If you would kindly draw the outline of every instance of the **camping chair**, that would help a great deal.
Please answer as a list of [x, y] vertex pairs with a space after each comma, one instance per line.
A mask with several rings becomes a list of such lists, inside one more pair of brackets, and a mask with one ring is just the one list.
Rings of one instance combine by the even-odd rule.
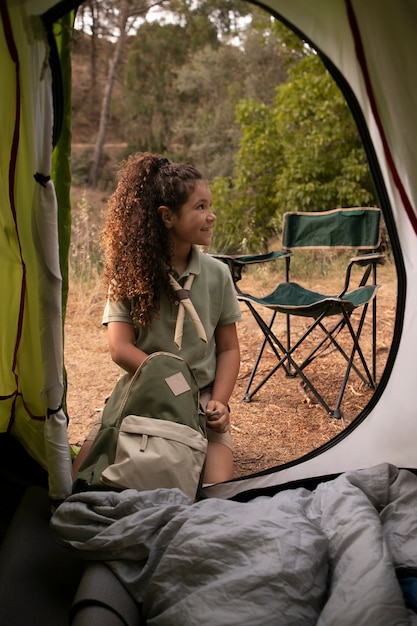
[[[306, 387], [331, 417], [341, 418], [340, 407], [352, 369], [368, 387], [374, 389], [376, 385], [376, 321], [377, 265], [383, 261], [384, 255], [376, 251], [380, 245], [380, 210], [376, 208], [351, 208], [315, 213], [301, 212], [287, 213], [284, 217], [282, 239], [283, 253], [273, 253], [246, 257], [229, 257], [228, 264], [233, 267], [233, 275], [239, 299], [248, 306], [264, 336], [242, 400], [249, 402], [278, 369], [282, 368], [287, 376], [299, 376]], [[337, 296], [316, 292], [290, 280], [291, 257], [296, 249], [345, 250], [354, 250], [362, 253], [351, 258], [346, 268], [343, 286]], [[346, 366], [336, 403], [332, 409], [304, 370], [329, 347], [336, 349], [343, 358]], [[242, 267], [249, 263], [268, 261], [280, 257], [286, 258], [285, 279], [270, 294], [260, 297], [241, 291], [237, 283], [241, 276]], [[372, 325], [372, 363], [370, 368], [362, 351], [360, 340], [368, 310], [371, 303]], [[273, 368], [253, 387], [260, 362], [267, 344], [275, 354], [277, 361]], [[291, 331], [291, 316], [307, 318], [311, 320], [307, 328], [294, 342]], [[300, 348], [316, 329], [322, 332], [320, 341], [298, 362], [297, 357]], [[280, 340], [273, 329], [275, 318], [280, 312], [286, 316], [286, 339]], [[353, 266], [360, 266], [364, 270], [357, 287], [349, 292]], [[341, 341], [343, 328], [347, 330], [352, 342], [350, 348], [345, 348]], [[272, 310], [272, 316], [269, 322], [264, 320], [258, 308]], [[358, 309], [362, 311], [355, 330], [351, 319], [353, 312]], [[338, 320], [327, 326], [324, 321], [330, 317], [334, 320], [336, 315]]]

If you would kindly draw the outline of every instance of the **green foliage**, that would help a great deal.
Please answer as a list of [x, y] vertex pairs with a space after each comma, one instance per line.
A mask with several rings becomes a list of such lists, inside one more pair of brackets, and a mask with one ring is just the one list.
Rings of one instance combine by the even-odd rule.
[[249, 251], [267, 250], [269, 240], [280, 231], [283, 214], [288, 211], [318, 211], [347, 206], [375, 205], [376, 201], [368, 165], [358, 132], [344, 98], [317, 55], [307, 47], [302, 55], [296, 50], [291, 63], [287, 62], [289, 79], [277, 87], [273, 105], [269, 107], [253, 100], [242, 101], [237, 108], [237, 117], [241, 130], [240, 148], [236, 158], [236, 175], [230, 185], [232, 189], [228, 196], [229, 209], [234, 216], [240, 207], [239, 225], [240, 235], [232, 243], [232, 247], [241, 245], [243, 239]]
[[188, 41], [181, 26], [173, 24], [163, 25], [154, 22], [144, 24], [140, 29], [129, 48], [127, 68], [125, 79], [126, 83], [126, 113], [123, 124], [127, 127], [127, 138], [130, 151], [141, 150], [147, 150], [161, 153], [166, 151], [171, 141], [171, 124], [173, 113], [170, 95], [176, 71], [186, 61]]
[[210, 186], [213, 197], [213, 209], [217, 217], [213, 232], [211, 251], [221, 253], [240, 253], [246, 250], [246, 244], [243, 233], [241, 216], [241, 211], [238, 206], [233, 203], [233, 189], [231, 186], [231, 179], [224, 177], [216, 177], [211, 182]]
[[285, 156], [283, 165], [277, 174], [276, 187], [276, 196], [281, 212], [296, 210], [325, 210], [341, 206], [367, 205], [375, 201], [371, 191], [369, 171], [361, 141], [346, 103], [340, 91], [325, 69], [317, 54], [310, 54], [302, 59], [290, 72], [290, 80], [277, 89], [275, 105], [276, 121]]
[[[273, 109], [256, 101], [242, 101], [237, 108], [237, 117], [241, 130], [240, 149], [236, 157], [236, 176], [229, 184], [228, 196], [218, 197], [218, 189], [213, 195], [215, 202], [228, 208], [222, 212], [228, 216], [230, 211], [236, 237], [230, 241], [231, 248], [243, 252], [265, 251], [268, 247], [268, 240], [276, 234], [277, 226], [273, 221], [279, 210], [275, 195], [276, 173], [283, 156], [280, 136], [277, 132]], [[227, 243], [222, 241], [223, 246]]]
[[[316, 53], [294, 34], [264, 11], [251, 7], [252, 20], [243, 27], [237, 18], [248, 13], [248, 5], [234, 0], [207, 0], [199, 2], [188, 0], [174, 0], [169, 7], [175, 19], [171, 22], [145, 22], [130, 40], [123, 70], [119, 78], [123, 83], [123, 98], [118, 110], [129, 151], [146, 150], [167, 154], [171, 160], [192, 161], [211, 182], [215, 209], [218, 215], [213, 244], [216, 251], [255, 252], [268, 249], [270, 239], [279, 236], [283, 213], [294, 210], [323, 210], [338, 207], [376, 204], [374, 189], [362, 144], [346, 102]], [[88, 155], [81, 155], [74, 169], [75, 176], [83, 177]]]
[[[272, 31], [271, 18], [261, 11], [263, 18], [257, 17], [257, 27], [248, 26], [240, 30], [239, 45], [232, 45], [233, 15], [229, 16], [230, 28], [221, 27], [208, 12], [211, 3], [198, 4], [191, 11], [180, 2], [183, 13], [176, 24], [151, 23], [142, 25], [130, 46], [126, 74], [126, 110], [130, 112], [123, 117], [130, 150], [147, 150], [168, 153], [173, 160], [188, 160], [196, 164], [209, 179], [219, 176], [230, 177], [234, 175], [234, 156], [238, 150], [241, 132], [235, 116], [235, 109], [240, 100], [250, 97], [269, 104], [273, 102], [276, 85], [286, 79], [286, 73], [280, 61], [281, 48]], [[221, 10], [230, 4], [222, 2]]]
[[173, 14], [177, 15], [182, 23], [191, 21], [198, 17], [203, 17], [208, 18], [215, 28], [219, 39], [240, 29], [238, 23], [240, 18], [246, 16], [251, 13], [252, 9], [248, 3], [242, 0], [197, 0], [170, 0], [169, 6], [170, 10]]
[[[178, 73], [175, 85], [180, 102], [179, 115], [175, 121], [172, 156], [176, 160], [184, 160], [196, 163], [209, 179], [217, 176], [229, 176], [233, 174], [233, 157], [239, 145], [239, 131], [234, 119], [234, 105], [241, 96], [242, 90], [238, 69], [240, 62], [241, 51], [237, 47], [225, 46], [215, 49], [207, 47], [195, 53], [190, 61], [182, 67]], [[222, 106], [214, 106], [220, 97], [222, 101]]]
[[271, 34], [276, 40], [279, 46], [281, 60], [286, 70], [290, 71], [291, 68], [296, 66], [303, 58], [311, 53], [311, 49], [307, 46], [303, 40], [299, 38], [296, 34], [277, 20], [273, 20], [271, 24]]

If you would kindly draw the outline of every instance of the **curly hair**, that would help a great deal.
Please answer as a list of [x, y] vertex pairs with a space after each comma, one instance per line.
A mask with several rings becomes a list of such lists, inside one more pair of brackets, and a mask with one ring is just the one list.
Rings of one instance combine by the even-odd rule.
[[200, 172], [192, 165], [186, 163], [172, 164], [166, 159], [150, 153], [135, 153], [122, 163], [117, 188], [108, 201], [107, 214], [102, 239], [104, 255], [104, 281], [110, 299], [114, 301], [129, 300], [131, 304], [131, 315], [133, 320], [144, 327], [148, 326], [160, 309], [160, 292], [172, 293], [168, 276], [171, 267], [172, 249], [169, 230], [165, 227], [157, 208], [165, 205], [178, 215], [194, 189], [197, 181], [204, 179]]

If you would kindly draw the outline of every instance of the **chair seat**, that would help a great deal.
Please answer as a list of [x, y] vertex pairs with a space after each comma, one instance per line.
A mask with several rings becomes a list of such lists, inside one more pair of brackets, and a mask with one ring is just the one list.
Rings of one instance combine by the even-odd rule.
[[340, 297], [336, 295], [327, 295], [305, 288], [297, 283], [293, 282], [283, 282], [278, 285], [276, 289], [266, 296], [260, 297], [256, 297], [250, 294], [239, 294], [238, 299], [244, 301], [250, 301], [266, 307], [272, 310], [293, 315], [316, 318], [326, 312], [327, 316], [341, 314], [345, 311], [350, 313], [357, 308], [369, 303], [374, 297], [379, 286], [377, 285], [367, 285], [353, 290]]

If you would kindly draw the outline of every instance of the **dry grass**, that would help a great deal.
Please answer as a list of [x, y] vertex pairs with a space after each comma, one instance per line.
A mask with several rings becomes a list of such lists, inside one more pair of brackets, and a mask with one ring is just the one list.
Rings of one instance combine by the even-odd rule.
[[[365, 387], [356, 374], [351, 374], [342, 406], [343, 417], [339, 419], [330, 418], [303, 389], [298, 378], [287, 378], [282, 370], [278, 371], [249, 403], [241, 401], [262, 337], [247, 307], [242, 303], [242, 321], [238, 326], [241, 349], [241, 372], [230, 403], [232, 411], [232, 433], [235, 447], [236, 477], [260, 471], [295, 459], [331, 440], [349, 424], [369, 401], [373, 392]], [[101, 326], [101, 318], [104, 302], [104, 295], [99, 282], [91, 279], [89, 289], [82, 283], [73, 282], [70, 286], [65, 333], [65, 361], [68, 377], [68, 409], [70, 418], [69, 433], [71, 443], [81, 443], [93, 424], [98, 418], [105, 399], [113, 387], [119, 375], [119, 370], [110, 360], [107, 347], [106, 332]], [[396, 289], [395, 270], [390, 263], [379, 270], [381, 286], [378, 297], [377, 373], [380, 378], [389, 352], [395, 319]], [[311, 365], [309, 371], [330, 403], [335, 401], [342, 367], [335, 351], [326, 353]], [[250, 272], [244, 276], [242, 287], [250, 292], [265, 293], [276, 285], [277, 267]], [[327, 269], [324, 275], [313, 276], [310, 265], [299, 270], [310, 284], [332, 292], [335, 286], [337, 265], [332, 263], [332, 270]], [[270, 350], [266, 350], [259, 369], [264, 375], [276, 361]], [[362, 342], [365, 352], [369, 357], [370, 341], [370, 323], [364, 326]], [[274, 325], [277, 336], [284, 337], [284, 326], [282, 320]]]

